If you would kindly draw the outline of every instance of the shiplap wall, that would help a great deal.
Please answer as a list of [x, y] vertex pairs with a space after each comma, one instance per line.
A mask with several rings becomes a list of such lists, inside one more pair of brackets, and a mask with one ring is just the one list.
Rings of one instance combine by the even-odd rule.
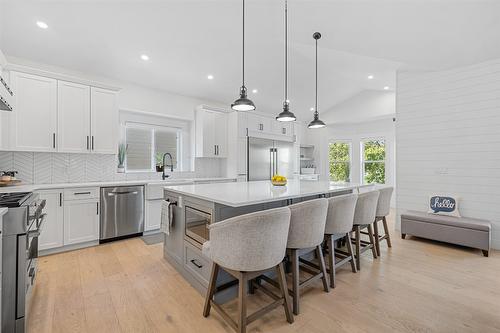
[[427, 210], [427, 201], [430, 194], [453, 194], [461, 197], [459, 204], [461, 215], [491, 220], [493, 228], [492, 239], [494, 248], [500, 249], [500, 60], [439, 72], [399, 72], [397, 78], [397, 87], [396, 110], [397, 114], [396, 131], [397, 153], [397, 202], [398, 216], [407, 209]]

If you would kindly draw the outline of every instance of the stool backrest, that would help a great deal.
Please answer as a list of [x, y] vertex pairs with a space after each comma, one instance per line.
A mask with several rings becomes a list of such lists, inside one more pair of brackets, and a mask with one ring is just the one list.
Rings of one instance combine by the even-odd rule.
[[379, 191], [377, 190], [368, 192], [362, 193], [358, 195], [358, 199], [356, 205], [353, 225], [367, 225], [372, 223], [375, 221], [377, 204], [378, 204]]
[[266, 210], [234, 217], [226, 220], [211, 224], [209, 227], [210, 235], [210, 255], [211, 259], [223, 267], [238, 271], [258, 271], [272, 268], [281, 262], [285, 256], [288, 232], [290, 223], [290, 211], [288, 207], [282, 207], [280, 208]]
[[295, 204], [289, 206], [291, 212], [290, 229], [289, 227], [287, 248], [302, 249], [315, 247], [322, 243], [324, 238], [324, 234], [328, 204], [327, 199], [322, 198], [307, 201]]
[[389, 215], [390, 211], [390, 203], [393, 191], [393, 187], [385, 187], [381, 188], [377, 188], [380, 193], [376, 212], [376, 216], [379, 217], [383, 217]]
[[328, 199], [328, 210], [326, 223], [325, 230], [325, 234], [333, 235], [334, 234], [345, 234], [351, 231], [353, 226], [354, 216], [358, 194], [348, 194], [346, 195], [336, 196]]

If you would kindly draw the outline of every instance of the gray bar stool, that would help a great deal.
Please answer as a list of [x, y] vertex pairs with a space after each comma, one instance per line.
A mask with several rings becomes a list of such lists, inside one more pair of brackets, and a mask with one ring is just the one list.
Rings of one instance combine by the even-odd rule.
[[[359, 194], [355, 210], [353, 226], [353, 230], [355, 234], [356, 266], [359, 271], [360, 269], [360, 255], [371, 248], [373, 258], [377, 259], [377, 254], [375, 246], [375, 242], [373, 234], [373, 230], [372, 226], [375, 220], [376, 210], [378, 202], [379, 192], [378, 190], [371, 191]], [[369, 242], [361, 240], [361, 229], [368, 229], [367, 235], [369, 236]]]
[[[210, 241], [203, 243], [203, 254], [212, 260], [213, 264], [203, 312], [204, 317], [208, 316], [212, 307], [221, 315], [226, 322], [238, 332], [246, 332], [247, 325], [277, 307], [283, 305], [288, 323], [293, 323], [293, 316], [291, 312], [287, 289], [285, 274], [282, 262], [285, 256], [291, 214], [288, 206], [239, 216], [209, 225]], [[258, 276], [270, 270], [275, 271], [280, 289], [280, 295], [270, 292], [265, 292], [275, 301], [247, 317], [246, 300], [248, 282]], [[237, 279], [239, 283], [238, 294], [238, 321], [236, 322], [224, 311], [222, 307], [213, 300], [216, 291], [222, 291], [216, 285], [219, 269], [223, 269]]]
[[[349, 262], [350, 262], [352, 271], [357, 273], [357, 268], [350, 236], [353, 226], [354, 216], [358, 195], [356, 194], [349, 194], [328, 198], [328, 211], [325, 229], [325, 238], [328, 250], [328, 271], [330, 275], [330, 286], [335, 289], [335, 269]], [[335, 249], [335, 241], [339, 240], [344, 238], [346, 241], [347, 253]], [[342, 260], [336, 262], [336, 257], [338, 257]]]
[[[377, 255], [380, 256], [380, 241], [386, 240], [388, 247], [392, 247], [389, 231], [386, 218], [390, 213], [390, 203], [393, 191], [393, 187], [383, 187], [378, 189], [380, 193], [377, 206], [376, 212], [376, 216], [374, 224], [374, 234], [376, 245]], [[379, 221], [382, 221], [384, 230], [384, 234], [379, 237], [378, 224]]]
[[[321, 245], [323, 241], [328, 207], [328, 200], [323, 198], [306, 201], [289, 206], [291, 213], [291, 218], [289, 231], [288, 235], [287, 250], [291, 263], [292, 269], [292, 288], [291, 292], [293, 299], [293, 314], [299, 315], [299, 306], [300, 290], [318, 279], [322, 279], [324, 291], [329, 292], [325, 262]], [[319, 263], [319, 268], [314, 264], [299, 257], [310, 253], [314, 250]], [[312, 276], [304, 281], [300, 282], [299, 275], [299, 270], [306, 272]]]

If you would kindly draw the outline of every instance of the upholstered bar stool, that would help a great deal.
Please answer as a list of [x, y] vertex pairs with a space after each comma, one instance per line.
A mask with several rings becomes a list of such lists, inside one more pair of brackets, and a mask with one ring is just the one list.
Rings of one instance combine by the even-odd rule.
[[[378, 200], [374, 225], [374, 236], [376, 244], [377, 255], [380, 256], [380, 241], [386, 240], [388, 247], [392, 247], [389, 231], [386, 218], [390, 213], [390, 203], [393, 191], [393, 187], [385, 187], [381, 188], [377, 188], [380, 193]], [[379, 236], [378, 222], [382, 220], [384, 231], [384, 235]]]
[[[350, 236], [353, 226], [354, 216], [358, 195], [356, 194], [348, 194], [329, 198], [328, 201], [328, 210], [325, 229], [325, 238], [328, 250], [328, 270], [330, 278], [330, 284], [331, 288], [335, 288], [335, 269], [350, 261], [352, 271], [357, 273], [357, 267]], [[335, 242], [341, 239], [346, 239], [347, 253], [335, 249]], [[341, 259], [336, 263], [336, 257]]]
[[[212, 260], [213, 264], [203, 312], [204, 317], [208, 316], [212, 307], [223, 317], [226, 322], [238, 332], [246, 332], [246, 326], [253, 321], [277, 307], [283, 305], [288, 323], [293, 323], [293, 316], [291, 312], [284, 269], [282, 262], [285, 256], [290, 220], [290, 211], [288, 207], [284, 207], [243, 215], [209, 225], [210, 241], [203, 243], [203, 254]], [[272, 303], [247, 317], [246, 301], [248, 281], [270, 270], [274, 270], [278, 279], [280, 295], [273, 293], [266, 293], [274, 299]], [[217, 288], [216, 284], [219, 269], [223, 269], [237, 279], [239, 283], [238, 292], [238, 321], [234, 321], [213, 299]]]
[[[378, 190], [368, 192], [362, 193], [358, 195], [354, 216], [353, 226], [353, 230], [355, 234], [355, 243], [356, 261], [357, 269], [360, 270], [360, 255], [366, 251], [371, 249], [374, 260], [378, 257], [375, 246], [375, 242], [373, 234], [373, 230], [372, 226], [375, 220], [376, 210], [378, 202], [379, 192]], [[369, 237], [369, 242], [361, 240], [361, 230], [366, 229], [368, 230], [367, 234]]]
[[[324, 291], [329, 292], [325, 262], [321, 245], [323, 241], [328, 205], [327, 199], [322, 198], [307, 201], [288, 206], [291, 212], [290, 228], [288, 233], [287, 250], [291, 262], [292, 272], [292, 288], [291, 292], [293, 299], [293, 314], [299, 315], [299, 306], [300, 290], [318, 279], [322, 279]], [[309, 254], [314, 251], [319, 262], [319, 267], [300, 257]], [[301, 282], [299, 278], [299, 269], [311, 275], [310, 277]]]

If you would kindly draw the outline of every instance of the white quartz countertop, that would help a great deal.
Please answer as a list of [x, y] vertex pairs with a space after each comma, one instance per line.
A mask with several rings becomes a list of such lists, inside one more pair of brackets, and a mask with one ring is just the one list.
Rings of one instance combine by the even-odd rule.
[[289, 180], [287, 186], [273, 186], [270, 181], [234, 182], [230, 183], [166, 186], [165, 190], [176, 193], [232, 207], [237, 207], [269, 202], [296, 198], [322, 194], [339, 192], [356, 189], [371, 185], [363, 185], [352, 183], [332, 183], [328, 181], [311, 181]]
[[210, 181], [234, 181], [236, 178], [216, 177], [210, 178], [173, 178], [165, 180], [142, 180], [104, 181], [96, 182], [74, 183], [43, 184], [31, 184], [0, 187], [0, 193], [4, 192], [30, 192], [40, 190], [68, 188], [95, 187], [122, 186], [145, 185], [161, 184], [170, 185], [196, 183]]

